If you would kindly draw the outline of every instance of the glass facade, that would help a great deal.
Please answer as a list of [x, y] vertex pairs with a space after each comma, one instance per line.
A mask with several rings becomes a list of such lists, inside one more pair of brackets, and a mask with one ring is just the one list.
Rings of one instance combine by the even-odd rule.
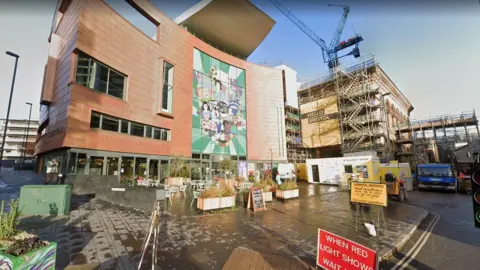
[[246, 156], [247, 152], [246, 133], [246, 94], [245, 89], [246, 83], [245, 70], [241, 69], [218, 60], [194, 48], [193, 108], [192, 117], [192, 153]]

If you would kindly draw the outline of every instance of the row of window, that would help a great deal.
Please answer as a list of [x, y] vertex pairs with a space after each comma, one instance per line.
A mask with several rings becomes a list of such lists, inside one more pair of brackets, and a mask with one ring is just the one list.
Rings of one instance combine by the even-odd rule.
[[110, 175], [115, 176], [120, 175], [122, 180], [130, 181], [134, 179], [147, 178], [153, 180], [158, 180], [168, 176], [168, 160], [164, 160], [150, 159], [147, 167], [147, 158], [141, 157], [121, 157], [87, 156], [87, 153], [76, 153], [72, 152], [70, 155], [69, 167], [68, 172], [73, 174], [86, 175]]
[[118, 132], [134, 136], [150, 138], [159, 140], [170, 141], [171, 137], [170, 130], [163, 128], [159, 128], [130, 121], [118, 118], [92, 111], [90, 125], [91, 128], [96, 128], [104, 130]]
[[[121, 99], [125, 99], [125, 87], [126, 83], [125, 81], [127, 76], [115, 70], [83, 53], [79, 53], [78, 58], [75, 83]], [[163, 61], [163, 72], [162, 101], [161, 107], [164, 112], [172, 113], [173, 95], [173, 76], [174, 66], [166, 61]]]

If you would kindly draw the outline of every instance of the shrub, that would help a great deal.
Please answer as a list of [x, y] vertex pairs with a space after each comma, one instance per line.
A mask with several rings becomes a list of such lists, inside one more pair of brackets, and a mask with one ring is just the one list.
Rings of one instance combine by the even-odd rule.
[[203, 198], [208, 198], [227, 197], [232, 196], [235, 194], [234, 190], [230, 187], [224, 185], [219, 188], [213, 187], [212, 187], [201, 192], [200, 196], [198, 197]]
[[297, 184], [294, 182], [292, 182], [288, 181], [290, 182], [285, 182], [280, 185], [279, 188], [279, 189], [283, 191], [287, 190], [291, 190], [296, 189], [298, 188]]
[[223, 189], [222, 196], [223, 197], [227, 197], [234, 196], [235, 194], [234, 190], [230, 187], [226, 187]]
[[199, 198], [210, 198], [221, 197], [218, 195], [222, 193], [221, 192], [218, 188], [214, 187], [211, 187], [211, 188], [203, 190], [200, 194]]
[[4, 240], [9, 239], [16, 235], [16, 227], [19, 223], [18, 218], [20, 216], [21, 212], [19, 208], [19, 201], [17, 200], [12, 199], [10, 205], [10, 212], [6, 213], [4, 210], [4, 201], [2, 200], [0, 212], [0, 239]]

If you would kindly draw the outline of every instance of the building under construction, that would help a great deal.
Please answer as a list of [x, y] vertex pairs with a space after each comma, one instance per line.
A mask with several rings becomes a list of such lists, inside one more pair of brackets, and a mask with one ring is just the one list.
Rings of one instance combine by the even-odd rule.
[[368, 55], [351, 64], [342, 67], [301, 84], [298, 94], [300, 107], [302, 143], [311, 150], [311, 154], [313, 158], [336, 157], [348, 153], [367, 151], [375, 151], [380, 158], [387, 160], [393, 159], [396, 138], [393, 126], [402, 122], [406, 122], [413, 107], [406, 98], [382, 69], [373, 55]]
[[[414, 165], [421, 163], [432, 163], [436, 162], [445, 163], [456, 163], [455, 150], [459, 144], [465, 145], [470, 148], [474, 147], [478, 145], [480, 134], [478, 124], [478, 120], [474, 111], [457, 114], [443, 115], [401, 122], [395, 127], [397, 139], [396, 141], [397, 145], [396, 157], [402, 162], [408, 162]], [[470, 149], [470, 153], [478, 152], [477, 149]]]

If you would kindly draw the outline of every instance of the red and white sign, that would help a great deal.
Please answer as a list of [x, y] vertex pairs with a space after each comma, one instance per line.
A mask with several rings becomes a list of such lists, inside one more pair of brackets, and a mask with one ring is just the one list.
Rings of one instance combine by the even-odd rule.
[[376, 252], [368, 248], [346, 239], [321, 229], [318, 229], [318, 236], [317, 259], [317, 265], [327, 270], [351, 270], [355, 269], [368, 270], [376, 270]]

